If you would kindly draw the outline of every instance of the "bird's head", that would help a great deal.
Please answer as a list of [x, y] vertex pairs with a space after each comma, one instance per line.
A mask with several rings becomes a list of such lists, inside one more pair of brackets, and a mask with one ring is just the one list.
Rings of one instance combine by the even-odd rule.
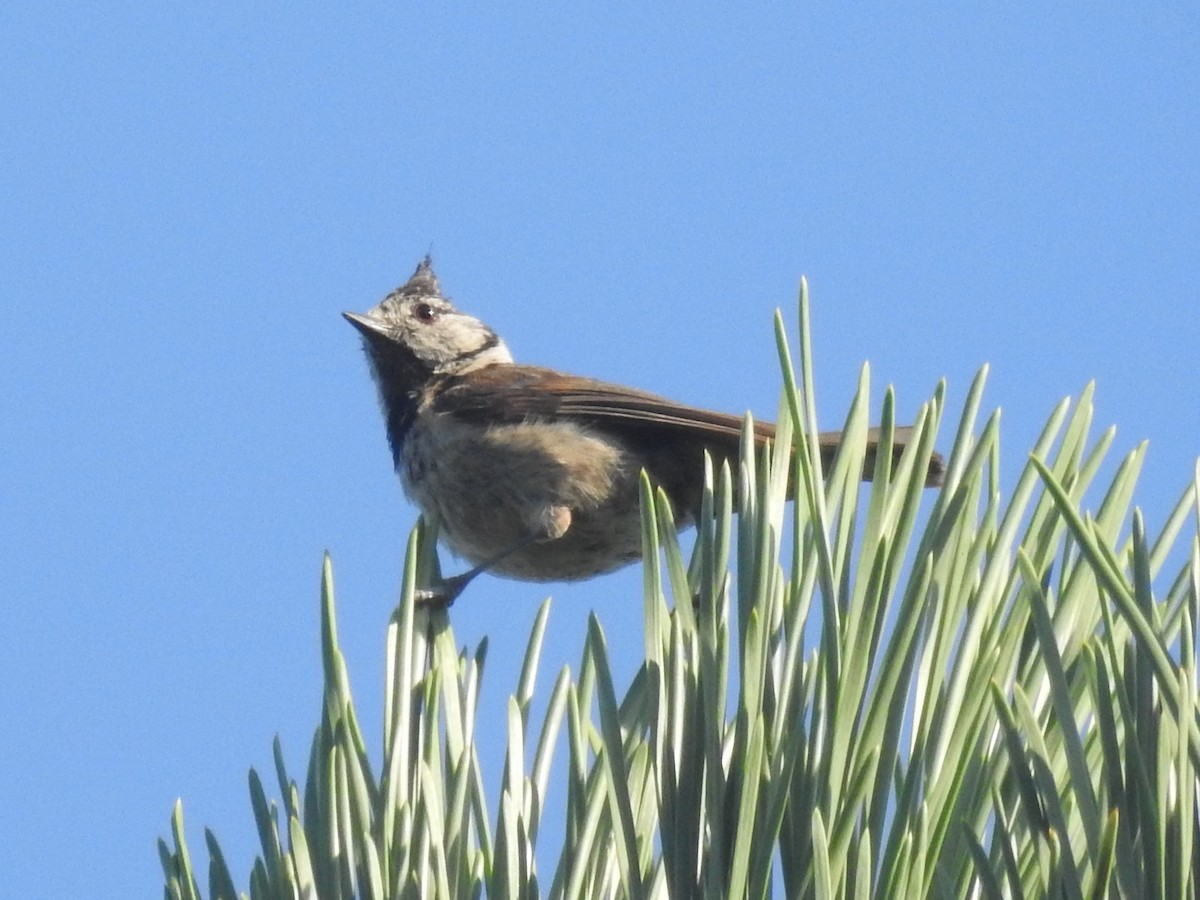
[[360, 331], [375, 378], [383, 390], [396, 389], [398, 381], [410, 390], [435, 376], [461, 374], [492, 364], [512, 363], [512, 356], [506, 345], [493, 330], [479, 319], [456, 309], [442, 294], [428, 255], [418, 266], [410, 280], [389, 294], [376, 306], [364, 314], [343, 313], [344, 317]]

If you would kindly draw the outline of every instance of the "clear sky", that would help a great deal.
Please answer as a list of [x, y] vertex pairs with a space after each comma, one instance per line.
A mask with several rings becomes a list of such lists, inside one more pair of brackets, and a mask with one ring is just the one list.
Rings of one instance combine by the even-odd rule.
[[[792, 323], [799, 276], [811, 279], [821, 424], [840, 423], [862, 362], [870, 361], [875, 395], [894, 383], [906, 417], [946, 378], [953, 423], [973, 373], [989, 362], [988, 408], [1000, 407], [1006, 488], [1053, 405], [1097, 378], [1098, 425], [1117, 424], [1116, 451], [1152, 441], [1139, 495], [1153, 529], [1187, 484], [1200, 448], [1200, 6], [1191, 5], [915, 4], [882, 12], [873, 5], [607, 4], [603, 11], [459, 5], [451, 11], [382, 4], [337, 11], [323, 4], [4, 4], [0, 11], [0, 266], [5, 325], [0, 329], [0, 630], [4, 643], [0, 701], [0, 897], [156, 897], [161, 879], [154, 844], [181, 795], [194, 854], [203, 860], [202, 825], [215, 829], [243, 890], [256, 845], [245, 780], [249, 765], [271, 773], [271, 739], [279, 732], [292, 771], [302, 773], [319, 708], [318, 579], [322, 551], [333, 553], [342, 638], [367, 735], [378, 750], [385, 624], [398, 588], [402, 548], [417, 512], [401, 498], [357, 336], [338, 313], [369, 308], [432, 249], [445, 292], [500, 331], [519, 359], [621, 382], [725, 411], [773, 415], [779, 388], [771, 315], [781, 306]], [[590, 609], [606, 624], [622, 688], [642, 647], [638, 568], [583, 584], [541, 586], [481, 578], [452, 611], [459, 642], [492, 641], [483, 699], [489, 797], [498, 796], [504, 706], [538, 602], [555, 596], [542, 687], [580, 654]]]

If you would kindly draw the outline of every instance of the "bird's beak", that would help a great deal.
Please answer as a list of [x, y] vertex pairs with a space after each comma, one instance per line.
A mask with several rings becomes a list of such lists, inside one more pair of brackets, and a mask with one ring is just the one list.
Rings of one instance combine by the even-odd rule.
[[387, 337], [387, 332], [385, 324], [375, 317], [348, 312], [342, 312], [343, 317], [348, 321], [366, 337]]

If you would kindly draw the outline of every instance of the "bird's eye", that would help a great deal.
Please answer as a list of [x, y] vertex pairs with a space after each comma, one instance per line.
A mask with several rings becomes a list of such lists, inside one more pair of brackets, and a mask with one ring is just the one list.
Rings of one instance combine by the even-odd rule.
[[426, 303], [422, 303], [415, 306], [414, 311], [415, 317], [420, 321], [426, 323], [430, 323], [436, 320], [438, 316], [438, 311], [431, 305]]

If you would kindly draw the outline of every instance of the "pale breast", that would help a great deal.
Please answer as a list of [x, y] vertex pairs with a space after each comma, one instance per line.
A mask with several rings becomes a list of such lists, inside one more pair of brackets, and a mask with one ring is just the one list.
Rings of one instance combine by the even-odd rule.
[[[526, 423], [482, 428], [423, 411], [404, 446], [400, 474], [406, 493], [428, 515], [440, 520], [443, 536], [454, 551], [474, 563], [485, 561], [529, 539], [537, 539], [495, 565], [496, 573], [534, 580], [562, 580], [588, 577], [626, 564], [640, 557], [638, 467], [627, 450], [614, 440], [569, 423]], [[564, 507], [571, 512], [571, 525], [561, 539], [540, 541], [551, 508]]]

